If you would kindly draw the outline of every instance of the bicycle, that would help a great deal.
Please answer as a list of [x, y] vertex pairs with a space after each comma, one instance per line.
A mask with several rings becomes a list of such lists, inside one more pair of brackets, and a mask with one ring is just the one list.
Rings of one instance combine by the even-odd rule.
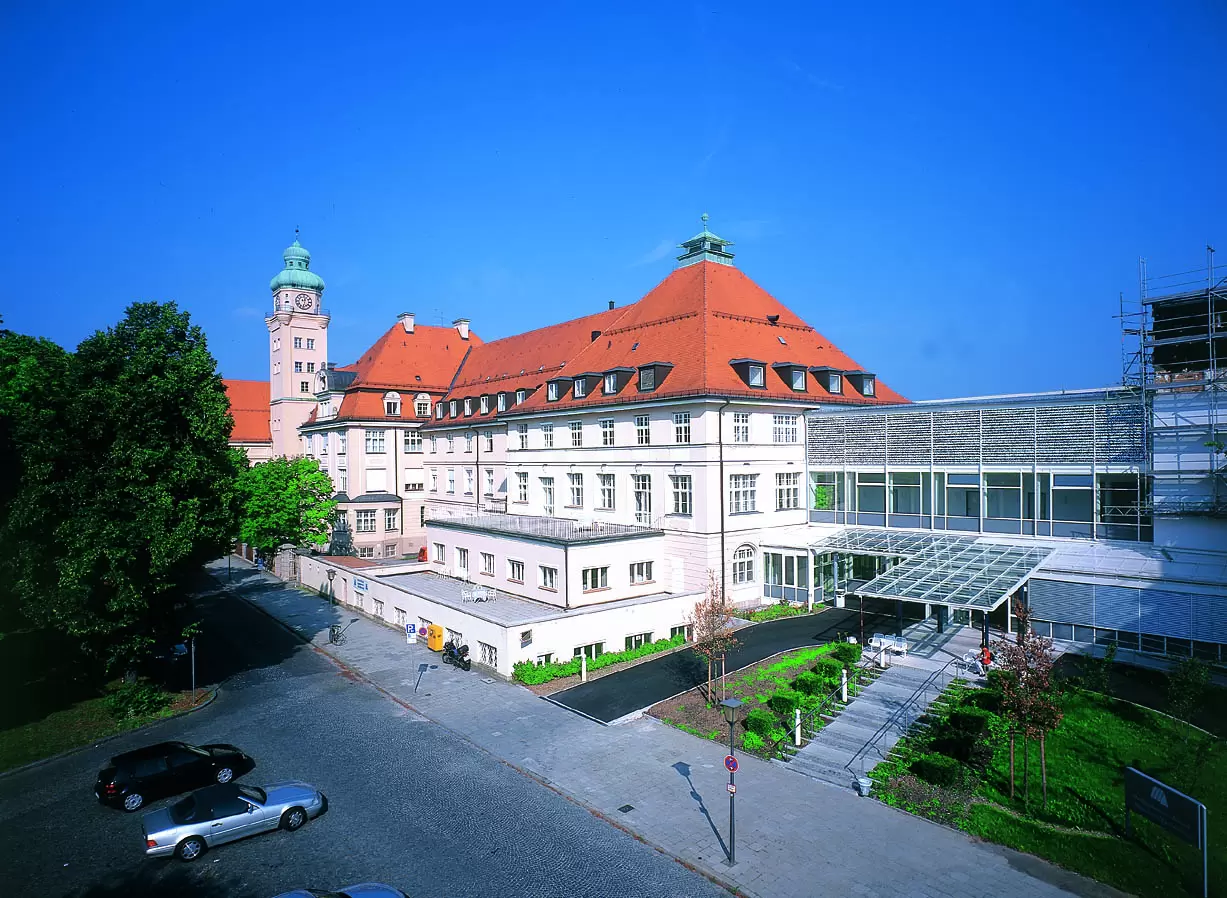
[[345, 632], [354, 622], [357, 622], [358, 618], [353, 618], [344, 628], [337, 624], [330, 625], [329, 629], [328, 640], [330, 644], [337, 645], [343, 645], [347, 642], [348, 638]]

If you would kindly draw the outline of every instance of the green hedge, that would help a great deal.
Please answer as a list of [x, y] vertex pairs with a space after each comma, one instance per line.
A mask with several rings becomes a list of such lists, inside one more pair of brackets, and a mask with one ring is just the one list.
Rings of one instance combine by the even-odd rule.
[[760, 610], [749, 612], [745, 618], [755, 622], [762, 622], [802, 615], [808, 613], [806, 607], [794, 608], [787, 604], [776, 604]]
[[823, 683], [825, 692], [831, 692], [840, 682], [841, 674], [845, 667], [838, 659], [831, 657], [826, 657], [818, 661], [813, 667], [813, 671]]
[[862, 646], [855, 643], [841, 642], [835, 644], [830, 656], [839, 661], [846, 667], [850, 667], [858, 663], [862, 656]]
[[[579, 675], [581, 671], [581, 660], [577, 657], [565, 662], [554, 662], [539, 664], [529, 661], [516, 662], [513, 666], [513, 675], [514, 679], [527, 685], [538, 685], [563, 677]], [[590, 672], [615, 664], [635, 659], [674, 648], [683, 644], [685, 640], [683, 633], [672, 638], [661, 639], [634, 649], [617, 652], [603, 653], [588, 661], [587, 668]]]
[[951, 712], [947, 720], [947, 724], [952, 730], [970, 737], [978, 737], [988, 730], [990, 715], [989, 711], [976, 707], [963, 706]]
[[755, 732], [745, 732], [742, 738], [742, 747], [748, 751], [760, 751], [764, 749], [766, 744], [762, 736]]
[[920, 756], [911, 762], [910, 769], [913, 773], [925, 781], [938, 786], [951, 786], [958, 782], [961, 777], [961, 764], [955, 759], [941, 754], [931, 753]]
[[794, 681], [794, 684], [797, 690], [807, 695], [812, 696], [826, 693], [830, 691], [823, 686], [824, 681], [815, 673], [808, 670], [797, 675]]
[[763, 708], [754, 708], [749, 711], [746, 717], [746, 728], [748, 732], [756, 734], [762, 737], [766, 737], [774, 729], [778, 727], [778, 722], [775, 715]]
[[767, 703], [769, 707], [784, 719], [786, 723], [792, 724], [796, 711], [804, 698], [803, 693], [795, 689], [786, 687], [778, 690], [770, 696]]

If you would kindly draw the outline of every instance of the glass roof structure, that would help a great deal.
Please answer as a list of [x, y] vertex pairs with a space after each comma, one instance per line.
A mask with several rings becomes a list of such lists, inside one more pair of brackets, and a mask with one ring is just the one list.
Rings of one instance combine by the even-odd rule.
[[1053, 551], [1053, 547], [1041, 544], [1003, 543], [977, 538], [938, 534], [894, 532], [873, 528], [851, 528], [812, 544], [813, 551], [879, 556], [904, 557], [901, 562], [855, 590], [860, 596], [939, 604], [961, 609], [992, 610], [1023, 584]]

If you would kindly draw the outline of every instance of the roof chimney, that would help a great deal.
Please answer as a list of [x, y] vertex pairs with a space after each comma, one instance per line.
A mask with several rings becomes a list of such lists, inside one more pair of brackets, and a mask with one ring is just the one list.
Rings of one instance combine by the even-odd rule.
[[397, 318], [398, 322], [400, 322], [407, 333], [413, 333], [415, 325], [415, 314], [406, 312], [407, 313], [400, 313]]
[[465, 318], [459, 318], [454, 320], [453, 325], [457, 330], [459, 335], [462, 340], [469, 340], [469, 332], [470, 320]]
[[613, 310], [615, 307], [615, 301], [611, 300], [608, 302], [608, 306], [609, 310]]

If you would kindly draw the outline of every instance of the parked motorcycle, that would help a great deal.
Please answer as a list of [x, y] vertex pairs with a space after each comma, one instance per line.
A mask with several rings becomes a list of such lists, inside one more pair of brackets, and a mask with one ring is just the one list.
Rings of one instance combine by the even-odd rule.
[[472, 662], [469, 656], [469, 648], [466, 644], [458, 647], [450, 640], [444, 643], [442, 655], [442, 660], [446, 663], [454, 665], [466, 671], [471, 669]]

